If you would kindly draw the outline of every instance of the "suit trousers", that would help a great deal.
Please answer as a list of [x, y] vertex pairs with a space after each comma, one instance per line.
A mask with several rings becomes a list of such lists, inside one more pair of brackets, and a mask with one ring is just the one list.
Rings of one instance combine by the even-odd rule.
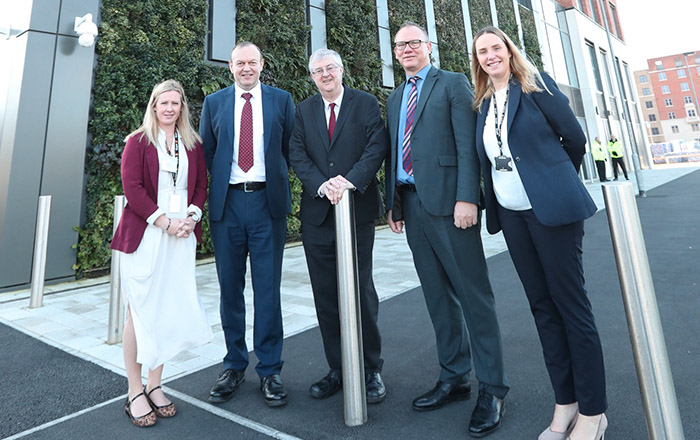
[[607, 180], [606, 177], [606, 168], [605, 161], [597, 161], [596, 159], [595, 163], [600, 181], [603, 182]]
[[542, 225], [531, 210], [521, 211], [508, 210], [498, 205], [499, 219], [510, 254], [527, 296], [543, 348], [545, 362], [554, 390], [556, 403], [563, 405], [578, 402], [580, 414], [591, 416], [603, 413], [607, 408], [605, 376], [602, 349], [591, 306], [585, 290], [582, 257], [583, 221], [555, 227]]
[[628, 176], [625, 163], [622, 157], [618, 158], [612, 158], [612, 166], [614, 175], [614, 179], [618, 179], [618, 167], [621, 169], [624, 175], [625, 179], [628, 179]]
[[471, 369], [472, 357], [480, 389], [484, 389], [500, 398], [506, 397], [509, 387], [505, 372], [501, 337], [495, 309], [495, 300], [489, 279], [480, 235], [481, 223], [466, 229], [460, 229], [454, 226], [453, 216], [433, 216], [424, 209], [417, 194], [411, 190], [400, 190], [408, 244], [412, 252], [416, 270], [420, 280], [427, 307], [435, 330], [441, 381], [452, 384], [468, 382]]
[[221, 291], [220, 312], [227, 350], [223, 368], [244, 371], [248, 365], [248, 351], [245, 340], [246, 321], [244, 290], [245, 286], [246, 260], [250, 254], [250, 262], [254, 309], [254, 351], [259, 361], [255, 369], [260, 377], [280, 373], [282, 366], [281, 356], [283, 341], [283, 331], [280, 296], [281, 271], [286, 229], [286, 217], [275, 219], [270, 216], [265, 188], [251, 193], [229, 187], [221, 221], [212, 221], [210, 225], [212, 241], [215, 249], [215, 260]]
[[[321, 225], [313, 225], [307, 222], [302, 222], [302, 240], [312, 287], [316, 312], [327, 362], [332, 370], [342, 371], [340, 324], [338, 306], [338, 294], [336, 244], [334, 212], [333, 207]], [[372, 276], [372, 256], [375, 231], [374, 222], [356, 224], [356, 235], [360, 296], [360, 308], [362, 328], [364, 362], [365, 372], [380, 372], [383, 364], [381, 357], [381, 339], [377, 323], [379, 302]]]

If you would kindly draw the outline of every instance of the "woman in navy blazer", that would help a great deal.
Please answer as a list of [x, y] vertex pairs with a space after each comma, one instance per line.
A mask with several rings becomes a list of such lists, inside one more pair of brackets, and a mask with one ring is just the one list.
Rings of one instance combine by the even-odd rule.
[[554, 414], [550, 426], [540, 435], [539, 440], [601, 439], [608, 424], [604, 414], [607, 406], [602, 348], [584, 283], [582, 256], [583, 221], [595, 213], [596, 207], [577, 174], [585, 151], [585, 136], [565, 97], [547, 74], [538, 72], [502, 31], [494, 27], [486, 27], [476, 34], [473, 44], [472, 72], [475, 89], [474, 107], [477, 112], [476, 146], [484, 177], [487, 229], [492, 235], [502, 230], [512, 259], [527, 296], [540, 338], [556, 401]]
[[[142, 125], [127, 137], [121, 164], [122, 183], [127, 203], [110, 247], [122, 252], [120, 277], [127, 309], [123, 340], [124, 361], [129, 387], [125, 410], [132, 423], [140, 427], [153, 426], [159, 417], [173, 417], [176, 412], [175, 405], [164, 395], [160, 386], [163, 364], [184, 349], [208, 342], [212, 335], [205, 312], [197, 295], [195, 272], [196, 239], [201, 240], [201, 226], [199, 222], [207, 195], [207, 180], [204, 156], [199, 137], [191, 125], [184, 90], [178, 81], [167, 80], [154, 87]], [[143, 364], [148, 368], [148, 381], [144, 387], [141, 378]]]

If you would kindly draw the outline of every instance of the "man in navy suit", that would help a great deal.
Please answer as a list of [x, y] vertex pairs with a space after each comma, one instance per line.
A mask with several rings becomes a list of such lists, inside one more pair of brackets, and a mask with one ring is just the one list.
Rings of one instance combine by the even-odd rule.
[[249, 254], [254, 295], [254, 348], [258, 363], [255, 368], [261, 380], [261, 389], [267, 406], [276, 407], [286, 404], [287, 396], [281, 379], [283, 332], [280, 299], [281, 269], [286, 230], [286, 215], [292, 210], [288, 173], [288, 144], [294, 125], [294, 104], [288, 92], [261, 84], [259, 79], [264, 63], [260, 49], [253, 43], [241, 42], [232, 51], [229, 66], [235, 80], [234, 84], [205, 98], [201, 115], [200, 130], [207, 168], [210, 174], [209, 221], [221, 293], [220, 313], [227, 349], [223, 362], [224, 370], [210, 392], [209, 401], [217, 403], [229, 400], [243, 381], [248, 362], [248, 351], [245, 340], [245, 300], [243, 295], [247, 260]]
[[394, 54], [406, 73], [406, 81], [394, 90], [387, 101], [387, 119], [392, 152], [386, 166], [386, 197], [389, 224], [393, 232], [402, 233], [405, 224], [407, 239], [436, 336], [440, 374], [436, 386], [413, 401], [413, 409], [417, 411], [435, 410], [450, 402], [469, 398], [471, 392], [470, 373], [473, 361], [479, 383], [479, 395], [469, 425], [469, 434], [481, 438], [499, 428], [503, 411], [503, 400], [509, 389], [505, 374], [500, 331], [480, 235], [480, 165], [474, 147], [475, 115], [471, 107], [473, 96], [465, 75], [436, 69], [429, 64], [431, 47], [426, 30], [414, 23], [407, 22], [395, 33]]
[[[388, 150], [388, 140], [376, 97], [370, 94], [344, 86], [342, 82], [344, 68], [340, 55], [333, 50], [319, 49], [310, 57], [309, 70], [320, 93], [300, 103], [297, 109], [295, 127], [290, 146], [290, 160], [304, 187], [300, 212], [302, 223], [303, 241], [320, 329], [326, 356], [331, 371], [323, 378], [310, 386], [310, 394], [316, 398], [327, 398], [341, 389], [341, 356], [336, 263], [335, 219], [333, 206], [344, 196], [352, 196], [354, 201], [364, 359], [367, 403], [380, 403], [387, 394], [380, 373], [382, 367], [380, 334], [377, 325], [378, 299], [372, 277], [372, 253], [375, 231], [374, 220], [382, 215], [382, 206], [376, 175]], [[355, 189], [349, 194], [344, 192], [349, 188]]]

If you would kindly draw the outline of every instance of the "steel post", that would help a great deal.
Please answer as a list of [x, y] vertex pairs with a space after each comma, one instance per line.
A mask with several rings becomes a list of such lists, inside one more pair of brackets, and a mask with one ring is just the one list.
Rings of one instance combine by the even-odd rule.
[[43, 306], [43, 299], [45, 278], [46, 258], [50, 217], [51, 203], [52, 196], [47, 195], [39, 197], [35, 236], [31, 284], [30, 303], [29, 308], [37, 308]]
[[335, 208], [336, 238], [336, 245], [340, 325], [341, 337], [342, 368], [345, 416], [345, 422], [347, 426], [358, 426], [367, 422], [367, 412], [365, 388], [362, 335], [361, 330], [361, 319], [354, 213], [352, 191], [348, 189]]
[[[122, 341], [124, 322], [124, 304], [121, 292], [120, 267], [120, 261], [121, 253], [112, 249], [111, 256], [110, 287], [110, 294], [108, 326], [107, 344], [116, 344]], [[113, 234], [116, 230], [126, 203], [126, 198], [122, 195], [116, 195], [114, 203]]]
[[634, 193], [634, 188], [631, 182], [603, 184], [603, 191], [626, 315], [649, 436], [650, 440], [683, 440], [684, 436], [656, 298]]

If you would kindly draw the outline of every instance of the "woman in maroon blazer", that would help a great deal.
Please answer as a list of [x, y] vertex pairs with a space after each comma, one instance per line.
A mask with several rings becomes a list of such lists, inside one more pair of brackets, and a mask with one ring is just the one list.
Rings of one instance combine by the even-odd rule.
[[[142, 125], [127, 137], [121, 164], [122, 183], [127, 202], [110, 248], [123, 252], [120, 276], [127, 309], [123, 340], [124, 359], [129, 387], [125, 411], [135, 425], [142, 427], [155, 425], [157, 418], [175, 416], [175, 405], [163, 395], [160, 383], [164, 363], [183, 350], [209, 341], [212, 335], [205, 313], [197, 294], [195, 275], [196, 241], [201, 240], [202, 229], [199, 222], [207, 195], [207, 177], [201, 140], [191, 124], [184, 90], [178, 81], [168, 80], [154, 86]], [[149, 368], [146, 386], [142, 384], [142, 364]]]

